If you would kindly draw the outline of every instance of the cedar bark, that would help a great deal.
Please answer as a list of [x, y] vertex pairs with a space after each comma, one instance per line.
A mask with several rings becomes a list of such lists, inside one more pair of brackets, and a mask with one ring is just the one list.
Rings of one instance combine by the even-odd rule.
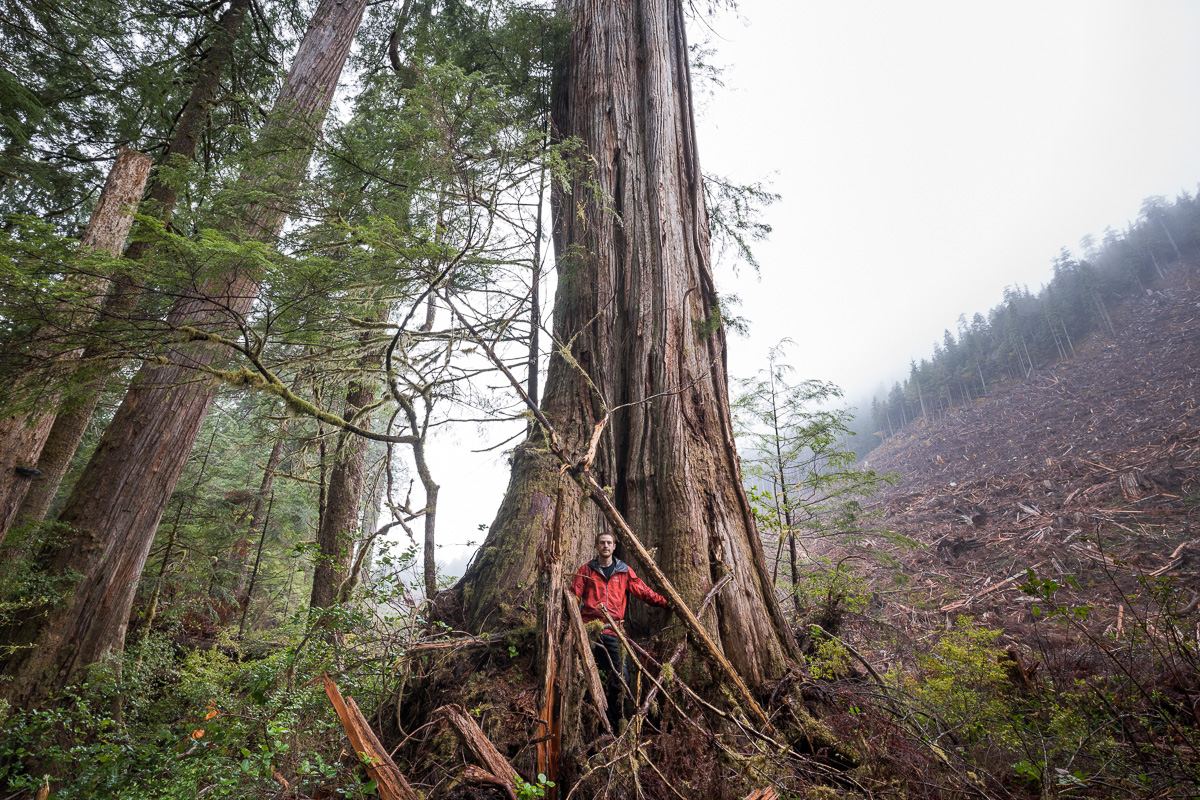
[[[324, 608], [334, 604], [339, 598], [342, 585], [350, 575], [359, 524], [362, 497], [365, 479], [368, 439], [342, 430], [339, 434], [333, 457], [334, 462], [330, 470], [325, 509], [321, 517], [317, 537], [318, 550], [310, 598], [310, 608]], [[345, 420], [352, 421], [360, 410], [375, 402], [375, 391], [365, 377], [350, 384], [346, 401]], [[369, 428], [369, 418], [358, 420], [358, 424]]]
[[[178, 346], [166, 354], [167, 364], [143, 367], [111, 421], [60, 517], [74, 532], [45, 562], [51, 575], [78, 575], [64, 602], [42, 614], [33, 615], [16, 631], [7, 632], [9, 643], [24, 645], [3, 662], [4, 697], [29, 705], [38, 705], [48, 692], [69, 684], [82, 668], [122, 645], [133, 597], [160, 519], [217, 389], [209, 381], [195, 381], [194, 367], [211, 364], [222, 352], [206, 340]], [[278, 235], [286, 216], [282, 201], [303, 174], [363, 13], [367, 0], [322, 0], [315, 12], [262, 134], [263, 153], [275, 152], [270, 177], [245, 176], [242, 188], [272, 191], [275, 201], [250, 207], [240, 228], [247, 237], [270, 241]], [[253, 272], [233, 271], [214, 277], [197, 295], [179, 300], [167, 317], [173, 327], [188, 325], [199, 330], [224, 331], [241, 320], [250, 310], [259, 286]]]
[[[42, 474], [33, 481], [17, 513], [17, 525], [33, 525], [44, 520], [60, 484], [76, 452], [97, 405], [107, 379], [116, 367], [110, 367], [101, 374], [90, 377], [85, 385], [76, 390], [70, 403], [60, 409], [37, 460], [37, 468]], [[211, 107], [217, 97], [223, 71], [233, 56], [233, 45], [251, 0], [234, 0], [218, 20], [213, 43], [201, 60], [193, 86], [163, 160], [166, 165], [175, 166], [193, 159]], [[132, 276], [126, 273], [114, 277], [112, 289], [99, 312], [102, 320], [122, 319], [133, 310], [141, 293]], [[153, 214], [163, 221], [169, 221], [178, 198], [178, 187], [168, 180], [155, 176], [143, 204], [143, 212]], [[126, 249], [125, 258], [131, 262], [143, 261], [151, 252], [154, 244], [146, 240], [137, 240]], [[102, 341], [87, 345], [83, 355], [85, 361], [100, 357], [107, 348]]]
[[[15, 519], [30, 484], [31, 474], [23, 474], [36, 464], [56, 418], [52, 410], [58, 405], [60, 394], [51, 389], [41, 399], [42, 407], [36, 411], [10, 415], [0, 421], [0, 541], [5, 538]], [[151, 166], [151, 159], [143, 154], [122, 146], [117, 155], [80, 243], [81, 248], [94, 250], [117, 256], [123, 247], [133, 222], [133, 214], [143, 193]], [[33, 350], [38, 351], [54, 340], [69, 340], [75, 332], [91, 323], [94, 313], [86, 309], [65, 312], [60, 318], [52, 320], [35, 334]], [[84, 296], [99, 297], [104, 295], [109, 283], [104, 277], [82, 275], [70, 279], [75, 289]], [[78, 358], [83, 350], [75, 350], [56, 356], [54, 361], [69, 362]]]
[[[782, 674], [794, 646], [777, 604], [741, 476], [734, 444], [727, 390], [725, 341], [711, 269], [708, 225], [693, 122], [682, 4], [677, 0], [564, 0], [560, 6], [574, 18], [566, 64], [556, 83], [552, 126], [557, 138], [578, 137], [586, 147], [592, 170], [565, 189], [556, 181], [552, 194], [558, 279], [554, 318], [556, 349], [552, 354], [541, 408], [569, 451], [582, 454], [595, 425], [614, 408], [593, 468], [599, 484], [611, 488], [613, 503], [649, 548], [657, 548], [656, 562], [692, 608], [727, 571], [733, 575], [737, 589], [725, 592], [703, 619], [731, 662], [752, 685]], [[548, 520], [560, 466], [534, 433], [515, 453], [508, 492], [476, 562], [460, 583], [467, 620], [477, 626], [497, 623], [529, 597], [514, 587], [534, 585], [537, 545]], [[569, 564], [583, 561], [602, 526], [600, 513], [573, 485], [564, 500], [564, 523], [573, 536], [563, 552]], [[662, 620], [634, 606], [631, 621], [643, 629]]]

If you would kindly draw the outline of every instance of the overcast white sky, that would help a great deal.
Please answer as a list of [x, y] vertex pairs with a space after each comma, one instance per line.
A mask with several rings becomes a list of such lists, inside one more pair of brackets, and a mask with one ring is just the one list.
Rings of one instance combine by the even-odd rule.
[[[725, 67], [724, 81], [699, 112], [701, 158], [706, 170], [744, 182], [769, 178], [782, 199], [766, 212], [775, 233], [758, 248], [762, 275], [719, 273], [719, 288], [741, 295], [752, 337], [731, 342], [731, 372], [746, 377], [764, 365], [767, 349], [785, 336], [796, 340], [792, 361], [800, 377], [835, 381], [855, 400], [906, 370], [909, 358], [927, 356], [945, 328], [955, 329], [959, 313], [984, 312], [1002, 299], [1003, 287], [1022, 282], [1034, 290], [1049, 277], [1051, 259], [1063, 244], [1075, 249], [1081, 236], [1128, 223], [1146, 196], [1194, 191], [1200, 178], [1200, 85], [1196, 44], [1200, 29], [1200, 2], [1157, 0], [1058, 0], [979, 2], [741, 0], [739, 14], [711, 20], [713, 61]], [[439, 519], [445, 562], [465, 560], [467, 548], [449, 543], [483, 538], [476, 525], [490, 523], [507, 481], [507, 466], [498, 455], [478, 456], [463, 452], [476, 444], [461, 438], [440, 448], [435, 469], [444, 478]], [[706, 30], [693, 25], [693, 42]]]
[[731, 344], [731, 371], [744, 375], [757, 369], [768, 348], [785, 335], [797, 340], [794, 363], [801, 377], [835, 381], [856, 398], [926, 354], [960, 313], [984, 312], [1001, 300], [1004, 286], [1023, 282], [1035, 291], [1050, 275], [1050, 261], [1062, 244], [1075, 248], [1081, 236], [1128, 223], [1146, 196], [1194, 191], [1200, 179], [1200, 81], [1196, 45], [1200, 29], [1200, 3], [1162, 0], [1058, 0], [979, 2], [741, 0], [742, 23], [730, 17], [713, 22], [716, 63], [726, 65], [725, 86], [707, 102], [701, 117], [701, 156], [706, 169], [746, 182], [770, 176], [782, 200], [767, 212], [775, 231], [760, 248], [761, 281], [722, 275], [721, 288], [742, 295], [753, 338]]

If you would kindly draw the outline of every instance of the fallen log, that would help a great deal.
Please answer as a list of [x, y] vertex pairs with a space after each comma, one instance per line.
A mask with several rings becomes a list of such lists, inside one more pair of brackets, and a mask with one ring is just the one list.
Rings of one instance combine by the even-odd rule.
[[471, 753], [472, 757], [483, 764], [490, 773], [514, 787], [523, 782], [519, 774], [508, 761], [494, 746], [476, 723], [461, 706], [450, 704], [439, 708], [434, 712], [434, 716], [440, 714], [453, 729], [465, 748]]
[[378, 794], [385, 800], [421, 800], [416, 792], [410, 787], [405, 778], [381, 744], [354, 701], [352, 697], [343, 697], [337, 685], [328, 675], [323, 673], [322, 678], [326, 692], [339, 717], [354, 750], [363, 763], [369, 775], [376, 782]]
[[500, 637], [494, 637], [482, 636], [480, 637], [469, 637], [428, 642], [412, 645], [405, 650], [404, 657], [408, 657], [436, 651], [487, 647], [499, 644], [504, 640]]

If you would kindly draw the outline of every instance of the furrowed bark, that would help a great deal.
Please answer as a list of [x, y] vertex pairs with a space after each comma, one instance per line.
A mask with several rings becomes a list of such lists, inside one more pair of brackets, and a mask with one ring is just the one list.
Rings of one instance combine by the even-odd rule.
[[[310, 608], [326, 608], [339, 599], [341, 585], [349, 577], [354, 555], [354, 545], [358, 534], [361, 504], [365, 478], [368, 441], [362, 437], [344, 431], [339, 434], [333, 457], [334, 463], [330, 469], [325, 509], [317, 535], [318, 550], [310, 599]], [[350, 420], [362, 409], [375, 401], [375, 391], [365, 378], [351, 384], [346, 401], [345, 419]], [[369, 427], [369, 416], [360, 423]]]
[[[11, 678], [1, 690], [7, 698], [35, 706], [51, 691], [69, 684], [81, 669], [122, 644], [133, 596], [159, 521], [217, 389], [211, 382], [196, 380], [195, 367], [212, 364], [222, 353], [212, 342], [200, 341], [181, 345], [166, 353], [167, 364], [143, 366], [105, 433], [60, 517], [73, 531], [63, 544], [48, 555], [47, 566], [52, 576], [77, 576], [61, 604], [31, 618], [5, 638], [10, 644], [36, 646], [16, 648], [3, 664], [3, 674]], [[275, 201], [247, 208], [245, 223], [229, 225], [247, 237], [270, 242], [278, 235], [285, 218], [283, 200], [301, 176], [330, 103], [365, 6], [365, 0], [321, 0], [264, 130], [262, 146], [277, 148], [270, 177], [245, 176], [242, 187], [268, 190]], [[167, 318], [172, 327], [186, 325], [204, 330], [226, 331], [249, 313], [258, 289], [254, 271], [233, 269], [213, 277], [196, 295], [179, 300]]]
[[[724, 334], [710, 265], [709, 234], [693, 124], [682, 4], [676, 0], [572, 0], [559, 6], [575, 17], [565, 68], [556, 83], [553, 128], [558, 138], [578, 137], [585, 145], [592, 171], [564, 188], [556, 181], [552, 190], [558, 281], [554, 318], [557, 349], [552, 353], [541, 409], [569, 454], [585, 452], [593, 428], [613, 409], [594, 464], [594, 492], [611, 486], [611, 505], [645, 541], [644, 551], [624, 554], [639, 572], [660, 571], [678, 591], [681, 608], [695, 607], [723, 573], [732, 573], [737, 589], [723, 593], [703, 622], [714, 646], [752, 686], [782, 674], [795, 647], [777, 604], [741, 478], [728, 403]], [[467, 619], [476, 627], [487, 627], [528, 599], [513, 587], [533, 584], [538, 536], [547, 519], [560, 465], [538, 431], [515, 452], [509, 489], [476, 562], [460, 583]], [[564, 559], [577, 564], [590, 554], [595, 535], [602, 527], [600, 510], [573, 486], [562, 503], [564, 524], [573, 536], [564, 546]], [[633, 606], [630, 623], [643, 632], [661, 626], [661, 615]]]
[[[113, 366], [85, 379], [85, 384], [75, 389], [71, 401], [60, 408], [37, 461], [37, 468], [41, 473], [32, 483], [17, 513], [17, 525], [33, 525], [43, 521], [91, 419], [108, 378], [117, 368]], [[233, 0], [218, 22], [213, 44], [204, 55], [195, 81], [163, 160], [166, 165], [178, 165], [192, 160], [211, 108], [220, 88], [221, 75], [232, 58], [234, 42], [251, 0]], [[127, 272], [114, 277], [112, 289], [106, 297], [100, 311], [100, 321], [120, 320], [132, 312], [141, 293], [134, 278]], [[178, 196], [178, 186], [164, 178], [154, 177], [142, 205], [142, 212], [153, 214], [163, 221], [170, 221]], [[129, 262], [140, 262], [151, 253], [153, 246], [148, 240], [136, 240], [126, 249], [125, 256]], [[103, 342], [93, 342], [85, 348], [82, 359], [90, 362], [108, 350]]]
[[[55, 420], [53, 410], [59, 403], [60, 393], [53, 389], [44, 395], [41, 408], [34, 412], [11, 415], [0, 421], [0, 540], [4, 539], [13, 524], [36, 471], [32, 471], [39, 458]], [[133, 222], [133, 214], [143, 193], [151, 166], [151, 158], [124, 146], [118, 153], [79, 246], [116, 256], [120, 254]], [[40, 352], [52, 347], [54, 342], [69, 341], [74, 333], [90, 324], [95, 315], [93, 311], [85, 309], [71, 310], [52, 320], [36, 333], [32, 349]], [[82, 297], [102, 297], [108, 286], [108, 279], [98, 276], [79, 275], [68, 279]], [[69, 362], [78, 359], [81, 349], [48, 357], [57, 362]], [[30, 386], [28, 391], [37, 391], [36, 387]]]

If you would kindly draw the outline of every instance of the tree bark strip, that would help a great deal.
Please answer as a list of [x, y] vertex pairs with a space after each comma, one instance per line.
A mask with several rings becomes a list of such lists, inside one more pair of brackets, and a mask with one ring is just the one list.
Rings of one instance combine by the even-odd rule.
[[[217, 390], [209, 381], [195, 381], [194, 366], [210, 364], [222, 354], [213, 343], [204, 340], [179, 346], [168, 353], [166, 365], [147, 365], [140, 371], [96, 449], [60, 518], [75, 531], [49, 558], [47, 566], [53, 575], [79, 575], [67, 601], [45, 615], [35, 615], [9, 638], [9, 643], [37, 645], [14, 650], [2, 672], [13, 679], [0, 691], [21, 703], [36, 704], [51, 690], [69, 684], [82, 668], [122, 644], [133, 597], [160, 518]], [[277, 147], [271, 178], [244, 177], [241, 188], [270, 190], [276, 200], [249, 208], [243, 228], [247, 237], [267, 241], [275, 239], [286, 217], [282, 200], [296, 184], [311, 154], [313, 138], [320, 131], [367, 0], [322, 0], [310, 23], [265, 129], [260, 146]], [[251, 309], [258, 287], [256, 275], [248, 270], [216, 275], [196, 296], [180, 299], [167, 317], [171, 326], [220, 331], [238, 323]]]
[[558, 690], [560, 671], [563, 659], [559, 656], [563, 641], [562, 604], [559, 600], [563, 590], [562, 540], [562, 507], [564, 491], [560, 483], [557, 495], [552, 524], [546, 532], [540, 557], [539, 588], [539, 646], [541, 686], [537, 752], [538, 772], [548, 776], [550, 781], [557, 781], [562, 739], [561, 701]]
[[434, 712], [435, 718], [439, 713], [448, 722], [466, 749], [494, 775], [515, 785], [523, 783], [521, 777], [508, 761], [495, 747], [475, 722], [461, 706], [451, 704], [442, 707]]
[[604, 728], [609, 733], [613, 733], [607, 714], [607, 700], [584, 624], [578, 606], [577, 598], [564, 586], [563, 591], [564, 603], [567, 607], [572, 637], [577, 653], [583, 664], [584, 677]]

